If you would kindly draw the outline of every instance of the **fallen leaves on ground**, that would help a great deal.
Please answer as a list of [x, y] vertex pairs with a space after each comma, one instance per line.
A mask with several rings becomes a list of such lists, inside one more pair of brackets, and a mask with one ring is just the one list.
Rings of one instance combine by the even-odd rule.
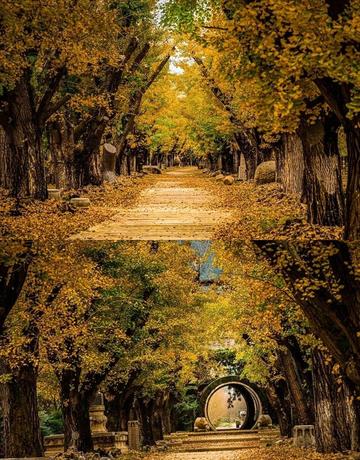
[[262, 185], [246, 182], [238, 182], [231, 186], [227, 186], [222, 183], [216, 183], [212, 185], [217, 189], [215, 193], [220, 199], [223, 206], [233, 209], [235, 216], [234, 221], [221, 225], [216, 233], [215, 238], [227, 241], [231, 240], [266, 239], [287, 239], [291, 238], [302, 239], [341, 239], [342, 227], [326, 227], [308, 224], [306, 220], [306, 206], [300, 202], [298, 196], [286, 194], [281, 190], [280, 184], [275, 183]]
[[[239, 451], [239, 453], [234, 453], [234, 460], [287, 460], [359, 460], [359, 453], [353, 454], [338, 453], [322, 454], [310, 449], [295, 448], [291, 446], [279, 446], [270, 448], [250, 449]], [[133, 460], [143, 459], [147, 460], [173, 460], [179, 460], [181, 454], [163, 453], [154, 453], [144, 457], [140, 453], [138, 457], [129, 457]], [[221, 460], [221, 453], [217, 454], [214, 452], [203, 452], [198, 454], [194, 452], [193, 457], [194, 460], [198, 459], [205, 460], [208, 454], [209, 460]]]
[[[90, 186], [77, 191], [70, 191], [64, 192], [62, 201], [52, 200], [41, 201], [31, 200], [21, 202], [17, 209], [15, 199], [10, 198], [4, 190], [0, 189], [0, 237], [5, 238], [44, 241], [51, 239], [64, 239], [89, 227], [108, 219], [122, 208], [133, 205], [137, 200], [142, 189], [146, 188], [152, 179], [146, 176], [145, 178], [121, 177], [113, 184], [106, 183], [101, 186]], [[74, 196], [88, 197], [91, 203], [90, 208], [73, 208], [68, 200]]]

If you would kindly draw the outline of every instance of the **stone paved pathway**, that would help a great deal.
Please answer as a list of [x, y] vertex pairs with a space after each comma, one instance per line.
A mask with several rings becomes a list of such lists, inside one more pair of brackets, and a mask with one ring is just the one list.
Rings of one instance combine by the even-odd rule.
[[169, 170], [158, 176], [149, 187], [142, 191], [136, 206], [125, 209], [120, 209], [111, 219], [93, 227], [72, 237], [72, 239], [91, 240], [206, 240], [211, 239], [216, 228], [219, 224], [231, 220], [232, 212], [228, 209], [213, 207], [216, 200], [209, 190], [209, 182], [197, 168], [186, 167]]

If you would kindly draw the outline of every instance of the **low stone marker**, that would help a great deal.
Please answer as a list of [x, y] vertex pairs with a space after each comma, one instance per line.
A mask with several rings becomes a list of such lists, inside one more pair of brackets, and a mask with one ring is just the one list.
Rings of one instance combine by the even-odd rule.
[[257, 422], [257, 427], [260, 428], [265, 428], [272, 427], [272, 420], [270, 416], [266, 414], [261, 414], [258, 419]]
[[57, 200], [61, 200], [61, 191], [62, 190], [58, 189], [49, 188], [48, 191], [48, 198], [51, 199]]
[[233, 185], [235, 181], [234, 177], [229, 175], [230, 176], [226, 176], [223, 180], [223, 183], [226, 185]]
[[86, 208], [90, 206], [90, 199], [88, 198], [81, 197], [79, 198], [71, 198], [69, 203], [75, 207], [84, 208]]
[[222, 174], [218, 174], [215, 176], [215, 180], [219, 181], [224, 179], [224, 175]]
[[148, 165], [147, 166], [143, 166], [142, 171], [149, 174], [160, 174], [162, 173], [160, 168], [156, 166]]
[[304, 448], [313, 447], [315, 444], [315, 436], [314, 425], [297, 425], [293, 427], [293, 442], [294, 446], [299, 447], [306, 447]]
[[210, 429], [209, 423], [205, 417], [197, 417], [194, 423], [194, 430], [195, 432], [202, 431], [209, 431]]
[[270, 183], [275, 182], [276, 170], [276, 166], [275, 161], [271, 160], [272, 161], [267, 161], [262, 163], [256, 168], [255, 175], [255, 183], [258, 184], [266, 184]]

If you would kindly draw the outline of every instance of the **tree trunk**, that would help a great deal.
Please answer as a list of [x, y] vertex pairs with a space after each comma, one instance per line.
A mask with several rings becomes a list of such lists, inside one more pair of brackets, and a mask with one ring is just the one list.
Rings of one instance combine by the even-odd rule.
[[49, 179], [55, 186], [57, 188], [71, 189], [76, 187], [76, 183], [74, 175], [74, 134], [73, 129], [66, 120], [62, 123], [58, 122], [53, 122], [49, 127], [49, 139], [51, 159], [50, 175]]
[[338, 452], [349, 450], [359, 450], [360, 422], [360, 414], [356, 397], [350, 389], [346, 379], [339, 383], [336, 381], [339, 377], [333, 370], [335, 362], [331, 359], [326, 360], [322, 352], [317, 347], [312, 354], [314, 384], [315, 424], [316, 446], [318, 451], [323, 453]]
[[67, 370], [63, 371], [60, 381], [62, 410], [64, 422], [64, 443], [65, 451], [71, 447], [76, 447], [79, 451], [86, 452], [93, 450], [93, 444], [91, 434], [89, 412], [89, 398], [84, 393], [79, 391], [80, 369], [76, 368], [75, 370]]
[[358, 126], [359, 120], [354, 120], [354, 124], [349, 122], [345, 128], [345, 132], [347, 144], [348, 158], [348, 176], [346, 192], [346, 202], [345, 223], [344, 238], [351, 240], [360, 240], [360, 160], [360, 130]]
[[102, 182], [102, 170], [101, 163], [100, 146], [107, 122], [106, 120], [100, 120], [95, 116], [93, 120], [87, 127], [86, 133], [83, 135], [82, 147], [75, 149], [74, 155], [75, 171], [77, 187], [81, 188], [88, 185], [100, 185]]
[[313, 416], [310, 411], [309, 406], [304, 390], [303, 382], [302, 382], [294, 359], [289, 350], [279, 349], [277, 353], [281, 367], [287, 382], [296, 413], [296, 424], [313, 424]]
[[[348, 105], [352, 99], [352, 89], [351, 85], [344, 83], [339, 83], [327, 77], [314, 80], [325, 100], [344, 128], [346, 138], [349, 168], [346, 192], [346, 204], [344, 224], [344, 240], [360, 240], [360, 140], [359, 115], [355, 116], [350, 119], [348, 116]], [[346, 2], [338, 2], [342, 9]]]
[[300, 137], [295, 133], [284, 133], [282, 136], [279, 148], [276, 149], [276, 164], [277, 180], [282, 186], [285, 193], [294, 194], [298, 195], [301, 200], [302, 200], [304, 192], [304, 155], [302, 143]]
[[[360, 279], [357, 272], [358, 254], [358, 246], [353, 248], [345, 242], [335, 240], [331, 241], [314, 241], [310, 242], [254, 241], [259, 248], [276, 270], [280, 271], [298, 304], [302, 309], [316, 335], [320, 338], [342, 368], [344, 373], [360, 392], [360, 339], [357, 333], [360, 329]], [[311, 288], [311, 296], [307, 295]]]
[[[43, 450], [38, 413], [37, 398], [37, 370], [30, 364], [26, 365], [22, 365], [18, 370], [13, 373], [11, 380], [5, 383], [1, 384], [1, 396], [4, 433], [5, 457], [9, 458], [24, 457], [43, 457]], [[11, 373], [11, 370], [4, 368], [6, 373]]]
[[6, 134], [4, 130], [0, 125], [0, 187], [8, 189], [10, 185], [9, 180], [9, 163], [10, 157], [9, 147], [7, 142]]
[[245, 139], [244, 135], [240, 133], [235, 133], [234, 138], [238, 145], [239, 149], [244, 156], [246, 169], [246, 180], [253, 180], [254, 178], [258, 160], [257, 155], [256, 148], [253, 147], [247, 139]]
[[319, 118], [315, 124], [310, 124], [303, 120], [301, 126], [301, 135], [304, 152], [305, 174], [305, 192], [308, 214], [308, 223], [317, 224], [327, 226], [339, 226], [343, 225], [344, 219], [344, 201], [341, 176], [341, 169], [337, 135], [339, 124], [334, 114], [329, 114]]
[[140, 398], [137, 400], [139, 411], [140, 420], [142, 432], [143, 442], [144, 446], [150, 446], [155, 444], [155, 440], [153, 434], [152, 418], [153, 412], [153, 401]]
[[281, 436], [291, 437], [293, 424], [292, 417], [291, 405], [289, 399], [289, 394], [288, 387], [284, 379], [280, 379], [269, 383], [266, 388], [266, 394], [269, 401], [276, 414], [280, 430]]
[[125, 398], [121, 395], [117, 395], [109, 401], [106, 401], [107, 430], [111, 432], [114, 431], [127, 431], [128, 429], [127, 424], [130, 418], [129, 417], [130, 411], [133, 401], [133, 395], [127, 395]]
[[47, 198], [47, 187], [45, 173], [45, 166], [44, 159], [41, 147], [41, 131], [37, 123], [35, 110], [31, 96], [30, 83], [30, 76], [27, 72], [19, 81], [14, 90], [8, 96], [8, 117], [10, 121], [3, 126], [6, 134], [6, 141], [9, 147], [10, 155], [8, 164], [9, 184], [10, 195], [20, 198], [27, 196], [43, 200]]
[[154, 398], [153, 405], [154, 409], [151, 415], [151, 425], [152, 435], [154, 442], [163, 439], [163, 428], [164, 430], [163, 422], [164, 424], [163, 415], [163, 397], [162, 393], [161, 393]]

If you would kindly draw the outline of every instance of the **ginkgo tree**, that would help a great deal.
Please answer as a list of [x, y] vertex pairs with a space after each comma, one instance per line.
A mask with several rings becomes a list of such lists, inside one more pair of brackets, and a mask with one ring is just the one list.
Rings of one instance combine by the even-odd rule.
[[[303, 181], [297, 182], [296, 177], [299, 173], [304, 179], [303, 185], [308, 205], [309, 219], [314, 222], [322, 222], [332, 225], [341, 224], [344, 215], [345, 237], [357, 238], [358, 227], [357, 221], [359, 203], [356, 191], [359, 187], [358, 154], [358, 69], [356, 65], [358, 38], [359, 6], [357, 1], [347, 2], [316, 0], [307, 2], [263, 1], [184, 2], [174, 0], [165, 3], [165, 20], [171, 26], [190, 34], [199, 42], [218, 50], [223, 69], [220, 73], [234, 83], [233, 94], [243, 94], [241, 87], [248, 89], [246, 96], [246, 105], [253, 104], [256, 128], [285, 134], [285, 142], [279, 152], [278, 171], [288, 187], [299, 189]], [[349, 165], [345, 208], [343, 203], [341, 183], [339, 179], [339, 154], [337, 141], [338, 127], [342, 124], [347, 142]], [[293, 185], [285, 176], [291, 175], [291, 168], [298, 172], [292, 177]], [[304, 162], [305, 174], [301, 173]], [[281, 171], [285, 164], [287, 171]]]
[[161, 152], [163, 156], [173, 156], [190, 151], [195, 159], [200, 160], [210, 159], [211, 163], [215, 164], [219, 154], [228, 146], [232, 138], [234, 129], [226, 112], [203, 84], [200, 72], [192, 59], [179, 60], [179, 62], [175, 59], [174, 64], [177, 68], [176, 72], [170, 70], [163, 78], [156, 83], [145, 99], [142, 109], [142, 113], [138, 120], [137, 129], [145, 131], [151, 155]]
[[[57, 377], [53, 390], [57, 395], [63, 415], [65, 448], [72, 446], [86, 452], [93, 448], [90, 429], [89, 406], [97, 390], [125, 373], [140, 369], [142, 377], [159, 366], [164, 375], [168, 365], [179, 367], [180, 361], [184, 363], [180, 370], [186, 379], [188, 363], [192, 361], [197, 348], [201, 345], [201, 332], [204, 328], [204, 321], [194, 321], [202, 315], [203, 295], [198, 279], [194, 251], [186, 244], [117, 243], [88, 246], [73, 244], [38, 248], [28, 269], [22, 289], [2, 330], [1, 362], [2, 366], [2, 403], [5, 431], [5, 455], [43, 455], [39, 426], [36, 390], [39, 372]], [[185, 340], [189, 345], [189, 353], [179, 358]], [[26, 427], [18, 423], [19, 419], [26, 420]], [[23, 256], [19, 254], [20, 264]]]
[[[359, 421], [357, 364], [358, 360], [358, 337], [351, 339], [352, 346], [343, 346], [358, 328], [349, 322], [353, 317], [352, 308], [356, 308], [358, 285], [358, 248], [341, 242], [294, 243], [286, 242], [256, 241], [249, 247], [241, 243], [235, 243], [226, 251], [220, 250], [218, 254], [223, 261], [224, 272], [231, 289], [224, 299], [222, 316], [229, 315], [231, 329], [238, 339], [239, 357], [245, 359], [244, 373], [261, 382], [267, 389], [268, 397], [286, 428], [288, 414], [292, 413], [298, 420], [315, 422], [317, 447], [322, 453], [350, 449], [358, 450]], [[336, 415], [340, 411], [345, 411], [341, 427]], [[286, 406], [290, 400], [294, 410], [290, 411]], [[342, 317], [346, 319], [347, 326], [341, 326]], [[356, 294], [349, 298], [347, 292]], [[270, 266], [261, 254], [271, 262]], [[343, 332], [335, 332], [340, 326]], [[335, 318], [341, 310], [341, 317]], [[324, 411], [324, 403], [329, 410]]]

